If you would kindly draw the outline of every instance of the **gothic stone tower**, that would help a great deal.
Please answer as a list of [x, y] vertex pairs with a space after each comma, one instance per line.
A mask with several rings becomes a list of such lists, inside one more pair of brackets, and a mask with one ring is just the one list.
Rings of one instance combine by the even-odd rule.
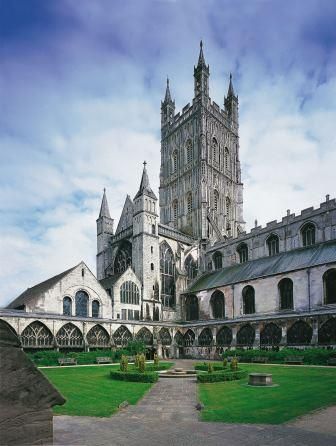
[[224, 111], [209, 98], [209, 66], [206, 65], [201, 41], [198, 63], [194, 70], [194, 96], [192, 105], [187, 104], [180, 113], [175, 114], [175, 102], [172, 100], [168, 81], [164, 100], [161, 104], [161, 160], [160, 183], [160, 221], [199, 239], [220, 239], [224, 236], [237, 236], [238, 232], [243, 229], [243, 189], [239, 157], [238, 112], [238, 98], [234, 92], [231, 74], [227, 96], [224, 100]]

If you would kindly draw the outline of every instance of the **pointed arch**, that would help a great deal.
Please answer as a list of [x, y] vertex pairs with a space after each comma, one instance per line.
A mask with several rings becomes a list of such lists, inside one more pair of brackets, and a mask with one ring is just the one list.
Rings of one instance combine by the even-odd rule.
[[95, 318], [99, 318], [100, 316], [100, 302], [96, 299], [92, 301], [92, 317]]
[[76, 292], [75, 297], [75, 315], [79, 317], [88, 317], [89, 296], [87, 292], [83, 290], [80, 290]]
[[142, 327], [136, 335], [136, 339], [139, 341], [141, 341], [146, 345], [152, 345], [153, 343], [153, 335], [147, 327]]
[[184, 346], [189, 347], [194, 345], [195, 339], [195, 333], [190, 329], [189, 328], [185, 334], [184, 334], [183, 338]]
[[72, 315], [72, 300], [69, 296], [65, 296], [63, 299], [63, 315], [70, 316]]
[[215, 270], [222, 269], [223, 265], [223, 256], [221, 252], [220, 251], [216, 251], [213, 255], [213, 259]]
[[280, 344], [282, 337], [282, 330], [279, 326], [272, 322], [267, 324], [266, 324], [260, 334], [260, 344], [266, 346], [264, 345], [271, 346], [277, 346]]
[[87, 334], [87, 341], [90, 347], [103, 348], [108, 348], [110, 345], [110, 337], [106, 329], [99, 324], [98, 324], [91, 328]]
[[279, 253], [279, 238], [277, 234], [271, 234], [266, 240], [266, 242], [268, 249], [269, 256], [271, 256], [275, 255]]
[[161, 300], [164, 307], [175, 308], [175, 261], [173, 252], [168, 243], [165, 241], [160, 244], [160, 267], [161, 289]]
[[243, 314], [251, 314], [255, 313], [255, 292], [253, 287], [249, 285], [248, 285], [243, 288], [242, 292], [243, 304]]
[[71, 347], [72, 348], [84, 348], [84, 341], [82, 333], [78, 327], [71, 323], [68, 323], [63, 326], [59, 330], [56, 335], [56, 341], [58, 346], [67, 348]]
[[280, 310], [293, 309], [293, 282], [291, 279], [287, 278], [283, 278], [283, 279], [279, 281], [278, 286], [280, 301]]
[[246, 243], [240, 243], [237, 248], [237, 253], [238, 251], [240, 263], [244, 263], [248, 261], [248, 247]]
[[183, 347], [184, 345], [184, 338], [181, 332], [179, 331], [177, 331], [174, 336], [174, 340], [175, 344], [179, 347]]
[[322, 325], [321, 326], [318, 331], [318, 343], [323, 345], [324, 344], [335, 345], [336, 343], [336, 318], [334, 317], [329, 319]]
[[131, 333], [127, 327], [123, 325], [121, 325], [114, 333], [112, 336], [115, 344], [116, 346], [120, 346], [124, 347], [127, 346], [128, 342], [132, 340], [133, 338], [132, 334]]
[[23, 348], [54, 348], [54, 338], [51, 332], [48, 327], [39, 321], [34, 321], [27, 326], [22, 332], [20, 337]]
[[208, 327], [207, 327], [203, 329], [198, 338], [198, 345], [201, 346], [211, 346], [213, 343], [213, 337], [211, 329]]
[[199, 318], [199, 307], [198, 300], [197, 296], [193, 295], [187, 295], [185, 299], [185, 307], [186, 319], [187, 321], [198, 320]]
[[219, 159], [218, 143], [215, 137], [213, 137], [212, 142], [213, 161], [214, 164], [217, 164]]
[[237, 345], [240, 346], [253, 346], [253, 345], [255, 338], [255, 331], [253, 327], [249, 324], [246, 324], [241, 327], [237, 333]]
[[229, 327], [223, 326], [218, 332], [216, 336], [216, 342], [217, 346], [227, 346], [231, 345], [232, 339], [232, 331]]
[[219, 290], [215, 290], [210, 299], [210, 305], [213, 319], [223, 319], [225, 316], [225, 300], [224, 293]]
[[172, 341], [172, 339], [168, 329], [164, 327], [163, 326], [159, 332], [159, 338], [161, 342], [162, 345], [171, 345]]
[[191, 139], [188, 139], [186, 143], [186, 160], [187, 164], [191, 163], [193, 159], [193, 150], [192, 143]]
[[123, 241], [120, 245], [116, 254], [114, 262], [114, 273], [121, 273], [125, 271], [128, 267], [132, 265], [132, 244], [128, 241]]
[[198, 271], [198, 265], [197, 260], [196, 262], [191, 254], [189, 254], [186, 258], [185, 263], [185, 267], [187, 274], [188, 279], [191, 280], [195, 279], [197, 275]]
[[313, 330], [311, 326], [307, 323], [307, 322], [299, 320], [301, 321], [297, 321], [288, 329], [287, 334], [287, 345], [306, 345], [310, 344], [312, 338]]
[[178, 155], [177, 150], [173, 150], [175, 151], [172, 154], [172, 173], [176, 173], [178, 169]]
[[302, 245], [303, 247], [307, 247], [315, 244], [316, 233], [316, 229], [315, 225], [311, 222], [307, 222], [302, 226], [301, 231]]

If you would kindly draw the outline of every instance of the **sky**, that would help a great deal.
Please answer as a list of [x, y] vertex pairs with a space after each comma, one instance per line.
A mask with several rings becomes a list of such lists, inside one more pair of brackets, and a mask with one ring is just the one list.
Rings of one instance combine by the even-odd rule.
[[210, 65], [210, 97], [223, 107], [230, 71], [239, 97], [240, 121], [240, 155], [244, 188], [244, 215], [247, 231], [253, 226], [255, 218], [263, 226], [269, 221], [282, 218], [288, 209], [297, 213], [310, 206], [318, 207], [328, 193], [335, 198], [336, 151], [336, 4], [334, 0], [79, 0], [0, 0], [0, 15], [0, 307], [5, 305], [26, 289], [84, 260], [95, 273], [96, 225], [103, 190], [106, 186], [111, 215], [117, 224], [126, 194], [135, 195], [141, 178], [142, 164], [146, 159], [152, 188], [157, 191], [159, 180], [160, 150], [160, 102], [163, 98], [168, 74], [177, 112], [193, 98], [193, 67], [198, 58], [199, 40], [203, 39], [206, 62]]

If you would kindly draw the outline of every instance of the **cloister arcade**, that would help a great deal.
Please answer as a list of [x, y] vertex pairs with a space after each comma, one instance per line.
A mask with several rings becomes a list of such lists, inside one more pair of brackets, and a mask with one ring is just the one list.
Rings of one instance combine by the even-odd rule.
[[125, 347], [130, 340], [136, 340], [144, 342], [148, 350], [156, 351], [161, 355], [168, 357], [188, 356], [193, 357], [214, 357], [225, 349], [244, 348], [280, 348], [284, 346], [289, 346], [303, 348], [309, 346], [336, 346], [336, 317], [322, 315], [316, 318], [285, 319], [269, 321], [259, 321], [225, 324], [197, 325], [187, 327], [174, 325], [163, 327], [157, 324], [150, 325], [143, 323], [118, 325], [114, 323], [104, 323], [98, 324], [86, 322], [82, 325], [76, 321], [35, 320], [24, 325], [21, 318], [21, 329], [9, 318], [5, 318], [20, 338], [24, 349], [28, 351], [50, 349], [68, 350], [113, 349]]

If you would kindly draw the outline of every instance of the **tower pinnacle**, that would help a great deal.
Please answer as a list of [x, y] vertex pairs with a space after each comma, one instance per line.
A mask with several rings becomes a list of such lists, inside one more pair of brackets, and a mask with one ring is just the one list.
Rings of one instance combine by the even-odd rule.
[[232, 80], [232, 73], [230, 73], [230, 78], [228, 90], [227, 96], [229, 97], [231, 96], [235, 96]]
[[140, 185], [139, 190], [134, 198], [135, 199], [144, 194], [156, 200], [157, 199], [155, 195], [150, 186], [149, 181], [148, 175], [146, 167], [147, 163], [145, 160], [143, 164], [144, 165], [143, 170], [141, 181]]
[[198, 67], [205, 66], [206, 66], [205, 61], [204, 55], [203, 52], [203, 43], [201, 39], [200, 44], [200, 51], [198, 61], [198, 65], [197, 65]]
[[103, 192], [103, 196], [100, 210], [99, 217], [99, 218], [104, 217], [111, 218], [108, 205], [106, 194], [106, 190], [104, 187]]
[[165, 95], [164, 103], [173, 102], [171, 96], [169, 84], [169, 79], [167, 76], [167, 83]]

